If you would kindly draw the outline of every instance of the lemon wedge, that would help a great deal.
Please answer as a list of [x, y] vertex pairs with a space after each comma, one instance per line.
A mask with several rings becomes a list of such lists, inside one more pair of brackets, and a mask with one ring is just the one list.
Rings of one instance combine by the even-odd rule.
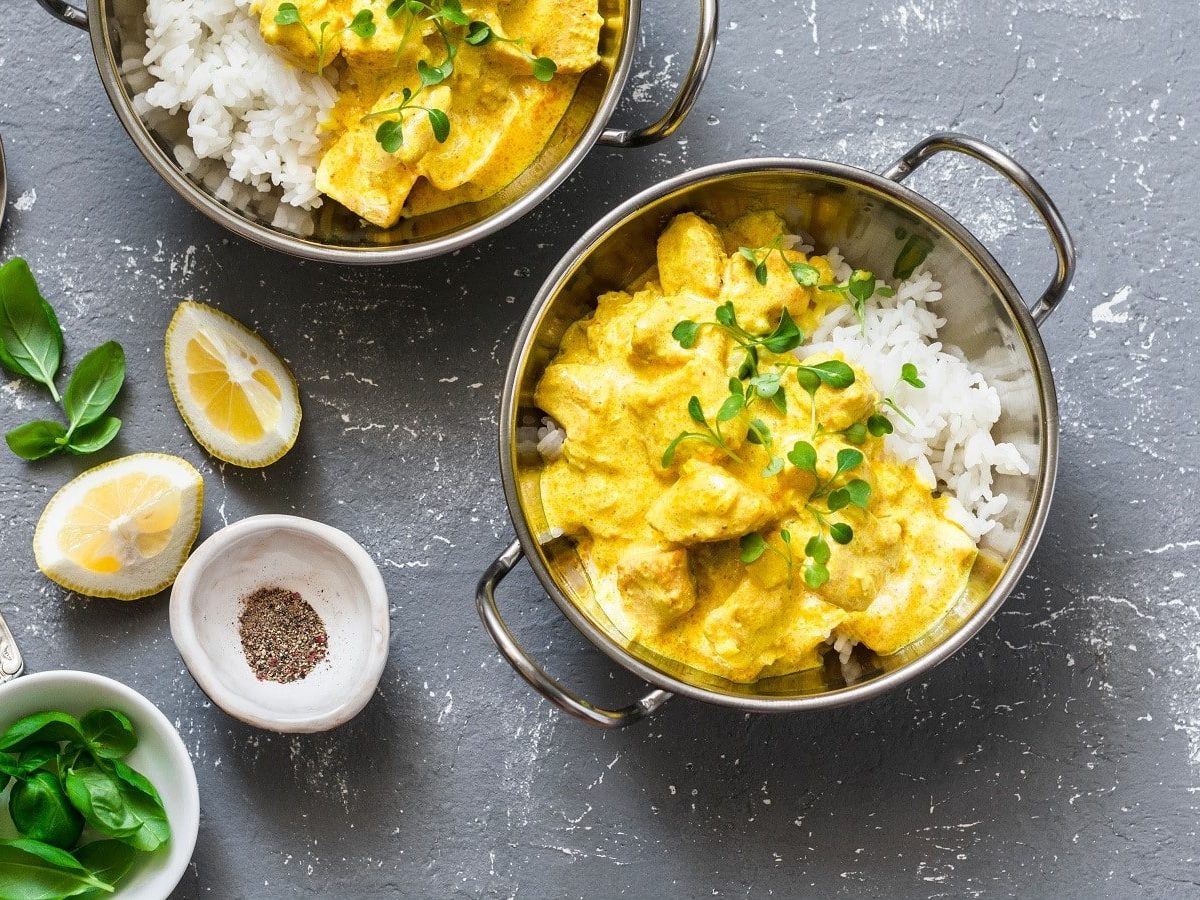
[[33, 544], [37, 566], [49, 578], [65, 588], [85, 595], [131, 600], [159, 593], [172, 583], [183, 564], [199, 531], [203, 500], [203, 479], [194, 467], [179, 457], [156, 453], [138, 453], [89, 469], [60, 489], [48, 503], [38, 523]]
[[213, 456], [225, 462], [248, 468], [264, 467], [280, 459], [296, 442], [301, 418], [299, 392], [291, 371], [262, 338], [228, 315], [212, 307], [187, 300], [179, 305], [167, 329], [165, 347], [167, 379], [180, 413], [195, 439]]

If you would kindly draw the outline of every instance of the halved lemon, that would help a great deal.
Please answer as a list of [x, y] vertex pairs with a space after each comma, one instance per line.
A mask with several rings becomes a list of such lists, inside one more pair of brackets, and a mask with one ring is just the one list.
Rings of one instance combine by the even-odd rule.
[[299, 392], [292, 372], [263, 339], [227, 314], [204, 304], [186, 301], [179, 306], [167, 329], [165, 344], [167, 378], [178, 409], [194, 438], [213, 456], [225, 462], [248, 468], [264, 467], [276, 461], [291, 449], [297, 438], [301, 417]]
[[59, 490], [45, 508], [36, 528], [33, 545], [37, 566], [48, 578], [68, 589], [84, 595], [132, 600], [158, 593], [173, 583], [198, 534], [203, 502], [203, 477], [186, 460], [166, 454], [140, 453], [111, 461], [86, 471]]

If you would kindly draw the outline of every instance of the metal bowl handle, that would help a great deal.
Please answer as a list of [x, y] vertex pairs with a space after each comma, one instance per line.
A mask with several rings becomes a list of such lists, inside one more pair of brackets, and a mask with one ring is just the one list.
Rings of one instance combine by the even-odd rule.
[[657, 142], [671, 135], [686, 119], [696, 100], [707, 76], [715, 51], [718, 26], [719, 5], [718, 0], [701, 0], [701, 17], [697, 39], [690, 68], [684, 77], [675, 100], [661, 118], [649, 126], [631, 129], [605, 128], [597, 141], [601, 145], [626, 148], [641, 146]]
[[64, 0], [38, 0], [41, 6], [57, 19], [86, 31], [88, 30], [88, 22], [86, 12], [72, 5]]
[[477, 589], [477, 606], [480, 618], [505, 659], [536, 691], [566, 712], [592, 725], [603, 728], [618, 728], [630, 725], [656, 710], [674, 695], [666, 691], [658, 689], [652, 691], [633, 704], [618, 710], [601, 709], [564, 687], [534, 662], [516, 640], [501, 616], [496, 602], [495, 593], [497, 586], [524, 556], [519, 540], [514, 541], [493, 563], [482, 576]]
[[982, 162], [1004, 175], [1014, 184], [1036, 209], [1048, 231], [1056, 257], [1056, 271], [1049, 286], [1031, 309], [1035, 322], [1041, 325], [1065, 296], [1074, 276], [1076, 264], [1076, 253], [1073, 240], [1059, 211], [1040, 183], [1022, 166], [1006, 153], [978, 139], [962, 134], [946, 132], [931, 135], [913, 147], [882, 174], [899, 183], [936, 154], [943, 151], [957, 151]]

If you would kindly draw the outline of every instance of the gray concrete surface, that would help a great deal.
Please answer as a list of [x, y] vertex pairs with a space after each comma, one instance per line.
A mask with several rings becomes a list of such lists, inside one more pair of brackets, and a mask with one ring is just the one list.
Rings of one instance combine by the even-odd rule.
[[[516, 226], [454, 257], [388, 270], [350, 270], [299, 263], [227, 236], [177, 199], [140, 158], [113, 117], [82, 36], [26, 1], [7, 4], [0, 30], [0, 120], [13, 182], [0, 256], [28, 256], [76, 344], [116, 337], [129, 351], [131, 379], [119, 409], [127, 424], [114, 451], [178, 451], [204, 470], [209, 492], [202, 533], [255, 512], [292, 512], [331, 522], [358, 536], [382, 566], [393, 603], [391, 656], [378, 696], [355, 722], [327, 736], [281, 737], [246, 728], [212, 707], [187, 675], [169, 638], [165, 597], [128, 604], [68, 597], [37, 575], [28, 543], [45, 498], [85, 463], [71, 459], [30, 466], [0, 454], [0, 601], [33, 670], [72, 666], [111, 675], [150, 695], [179, 727], [196, 764], [204, 805], [199, 845], [178, 897], [591, 896], [1194, 896], [1200, 893], [1200, 654], [1196, 315], [1198, 158], [1196, 7], [1171, 0], [725, 2], [718, 60], [690, 123], [668, 144], [633, 152], [597, 150], [551, 200]], [[1082, 258], [1075, 289], [1043, 331], [1061, 392], [1063, 448], [1057, 496], [1039, 552], [1007, 606], [964, 651], [920, 683], [864, 706], [792, 718], [758, 718], [678, 700], [641, 727], [605, 735], [572, 722], [537, 700], [499, 659], [477, 623], [470, 596], [480, 570], [511, 537], [493, 455], [497, 392], [516, 326], [543, 275], [590, 222], [630, 193], [692, 166], [746, 155], [813, 155], [879, 169], [929, 130], [958, 129], [1006, 146], [1044, 180], [1077, 234]], [[176, 302], [189, 295], [216, 303], [261, 330], [291, 359], [302, 386], [307, 418], [296, 451], [264, 475], [215, 466], [189, 438], [164, 387], [161, 336]], [[913, 184], [961, 216], [1031, 294], [1041, 288], [1051, 257], [1029, 210], [995, 177], [969, 163], [935, 162]], [[639, 689], [567, 626], [525, 571], [508, 582], [505, 603], [525, 639], [570, 683], [613, 703]], [[693, 2], [649, 0], [645, 37], [620, 120], [645, 120], [664, 100], [688, 55]], [[44, 402], [25, 386], [0, 386], [0, 425], [11, 427]]]

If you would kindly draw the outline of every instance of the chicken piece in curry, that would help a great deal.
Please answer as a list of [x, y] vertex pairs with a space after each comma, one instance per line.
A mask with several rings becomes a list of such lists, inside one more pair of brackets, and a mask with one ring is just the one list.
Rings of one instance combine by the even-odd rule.
[[446, 0], [409, 4], [401, 0], [266, 0], [259, 5], [260, 33], [299, 67], [328, 77], [337, 87], [338, 100], [323, 128], [328, 140], [316, 173], [317, 188], [368, 222], [385, 228], [401, 219], [484, 199], [505, 188], [534, 162], [566, 112], [583, 73], [598, 63], [599, 34], [603, 23], [595, 0]]
[[[817, 666], [828, 641], [841, 635], [888, 656], [922, 636], [945, 614], [964, 588], [977, 552], [974, 540], [949, 516], [947, 499], [886, 451], [879, 416], [888, 411], [868, 375], [836, 354], [792, 351], [833, 305], [848, 300], [842, 291], [819, 289], [835, 282], [828, 259], [787, 249], [784, 221], [771, 211], [746, 214], [723, 229], [690, 212], [674, 217], [657, 241], [657, 265], [629, 289], [602, 294], [592, 315], [572, 324], [536, 388], [535, 403], [566, 432], [561, 451], [540, 473], [541, 496], [548, 524], [573, 540], [604, 611], [627, 639], [697, 669], [742, 683]], [[749, 360], [746, 341], [772, 335], [790, 338], [755, 343]]]

